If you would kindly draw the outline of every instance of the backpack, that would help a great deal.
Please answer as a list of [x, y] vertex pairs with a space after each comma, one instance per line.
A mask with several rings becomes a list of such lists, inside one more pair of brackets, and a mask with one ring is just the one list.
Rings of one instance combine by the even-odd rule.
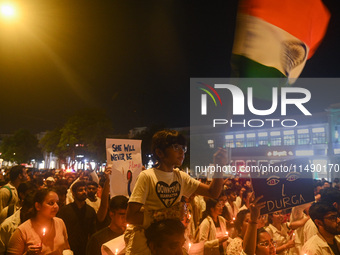
[[12, 199], [12, 191], [10, 187], [5, 185], [1, 188], [4, 188], [8, 189], [10, 193], [10, 197], [7, 203], [7, 206], [9, 204]]
[[13, 214], [15, 210], [15, 206], [16, 205], [12, 204], [8, 206], [7, 217], [5, 218], [7, 218], [12, 215], [13, 215]]

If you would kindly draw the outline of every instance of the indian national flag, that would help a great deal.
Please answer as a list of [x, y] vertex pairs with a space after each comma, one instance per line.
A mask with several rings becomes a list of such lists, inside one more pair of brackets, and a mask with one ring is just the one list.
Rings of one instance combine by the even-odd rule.
[[326, 31], [330, 15], [328, 10], [323, 4], [321, 0], [241, 0], [238, 13], [237, 24], [233, 48], [232, 63], [233, 72], [239, 77], [285, 77], [289, 78], [290, 83], [299, 76], [303, 69], [307, 59], [311, 57], [320, 43]]

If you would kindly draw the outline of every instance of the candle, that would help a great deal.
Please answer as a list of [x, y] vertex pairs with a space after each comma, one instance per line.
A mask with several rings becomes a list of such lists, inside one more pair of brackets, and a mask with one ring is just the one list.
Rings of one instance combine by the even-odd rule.
[[128, 229], [129, 225], [129, 224], [127, 224], [126, 226]]
[[226, 231], [226, 235], [228, 235], [228, 231]]
[[115, 252], [115, 255], [118, 255], [118, 247]]
[[233, 221], [235, 221], [235, 217], [233, 217]]
[[46, 228], [43, 228], [41, 241], [40, 246], [42, 246], [43, 240], [46, 233]]
[[188, 251], [190, 251], [191, 245], [190, 241], [189, 243], [189, 247]]

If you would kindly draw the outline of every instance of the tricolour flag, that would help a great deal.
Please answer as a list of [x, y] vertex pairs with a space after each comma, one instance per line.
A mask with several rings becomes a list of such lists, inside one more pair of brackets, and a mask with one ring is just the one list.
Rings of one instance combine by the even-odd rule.
[[289, 78], [290, 83], [299, 76], [303, 69], [307, 59], [311, 57], [322, 40], [326, 31], [328, 23], [330, 17], [330, 13], [320, 0], [241, 0], [238, 13], [237, 24], [234, 41], [232, 60], [232, 66], [234, 74], [239, 77], [285, 77]]

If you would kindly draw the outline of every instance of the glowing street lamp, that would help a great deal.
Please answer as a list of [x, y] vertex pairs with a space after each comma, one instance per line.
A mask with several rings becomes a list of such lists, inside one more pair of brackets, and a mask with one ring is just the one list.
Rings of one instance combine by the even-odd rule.
[[4, 3], [0, 5], [0, 13], [1, 17], [2, 17], [8, 20], [10, 19], [14, 19], [15, 18], [17, 14], [16, 9], [13, 4], [8, 3]]

